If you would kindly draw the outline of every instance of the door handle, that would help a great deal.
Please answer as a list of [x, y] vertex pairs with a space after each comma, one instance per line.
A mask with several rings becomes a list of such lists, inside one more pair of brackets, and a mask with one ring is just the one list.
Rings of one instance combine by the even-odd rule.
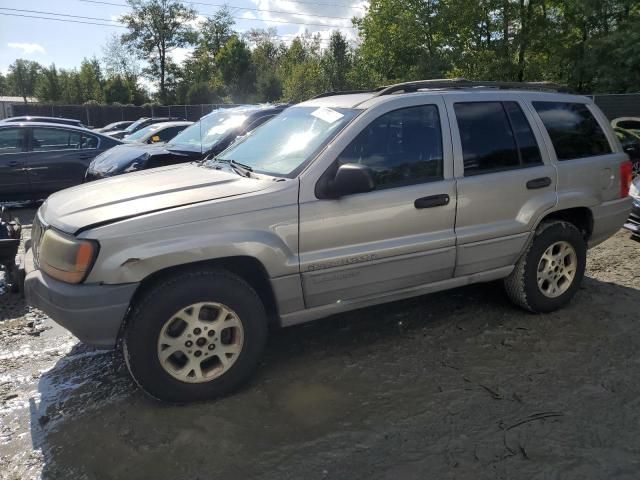
[[450, 201], [450, 198], [448, 194], [439, 194], [441, 195], [436, 195], [424, 197], [415, 200], [414, 205], [416, 209], [431, 208], [435, 207], [448, 205]]
[[21, 162], [17, 160], [12, 160], [8, 162], [8, 165], [11, 167], [16, 167], [22, 164], [21, 163]]
[[527, 189], [537, 189], [544, 188], [551, 185], [552, 181], [551, 178], [547, 177], [542, 177], [540, 178], [534, 179], [527, 182], [526, 185]]

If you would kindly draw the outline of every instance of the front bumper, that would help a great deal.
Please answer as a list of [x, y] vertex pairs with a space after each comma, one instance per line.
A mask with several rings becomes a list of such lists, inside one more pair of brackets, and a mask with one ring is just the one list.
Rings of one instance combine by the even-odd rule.
[[21, 262], [25, 272], [25, 281], [24, 285], [25, 295], [28, 304], [42, 311], [85, 343], [103, 349], [114, 348], [118, 334], [134, 293], [138, 287], [137, 283], [116, 285], [86, 284], [73, 285], [55, 280], [34, 267], [32, 251], [28, 250]]
[[624, 228], [632, 232], [633, 236], [640, 236], [640, 198], [634, 198], [633, 201], [631, 212], [625, 224], [624, 223]]

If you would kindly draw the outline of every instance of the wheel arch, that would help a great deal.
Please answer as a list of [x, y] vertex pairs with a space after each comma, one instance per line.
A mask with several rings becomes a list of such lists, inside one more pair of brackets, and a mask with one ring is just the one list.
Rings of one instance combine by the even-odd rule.
[[572, 224], [578, 228], [584, 237], [585, 241], [589, 240], [593, 232], [594, 222], [593, 212], [590, 208], [582, 206], [583, 207], [574, 207], [556, 210], [546, 213], [538, 222], [534, 231], [543, 223], [556, 220], [561, 221], [565, 221]]
[[269, 324], [276, 325], [279, 317], [278, 307], [272, 285], [265, 266], [255, 257], [240, 255], [199, 261], [163, 268], [148, 275], [141, 281], [131, 300], [129, 309], [120, 329], [119, 338], [122, 336], [134, 305], [148, 292], [164, 281], [181, 274], [201, 270], [224, 270], [239, 276], [253, 288], [261, 299], [267, 313]]

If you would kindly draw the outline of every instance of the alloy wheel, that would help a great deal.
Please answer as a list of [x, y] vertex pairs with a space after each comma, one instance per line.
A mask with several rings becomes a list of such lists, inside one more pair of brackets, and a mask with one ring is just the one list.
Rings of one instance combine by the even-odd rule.
[[537, 283], [540, 290], [547, 298], [554, 298], [558, 297], [567, 291], [573, 283], [576, 275], [577, 267], [577, 255], [573, 246], [569, 243], [565, 241], [560, 241], [554, 243], [545, 250], [539, 262], [537, 272]]
[[190, 305], [177, 312], [166, 321], [160, 332], [157, 344], [158, 359], [163, 369], [175, 379], [188, 383], [200, 383], [207, 382], [219, 377], [228, 371], [240, 355], [244, 342], [244, 328], [237, 314], [226, 305], [213, 302], [203, 302]]

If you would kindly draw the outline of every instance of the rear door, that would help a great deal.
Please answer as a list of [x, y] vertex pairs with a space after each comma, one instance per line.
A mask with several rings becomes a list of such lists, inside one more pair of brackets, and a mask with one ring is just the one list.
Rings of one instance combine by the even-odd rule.
[[450, 117], [455, 156], [455, 170], [458, 198], [456, 217], [457, 254], [455, 276], [463, 276], [497, 269], [513, 265], [527, 242], [531, 229], [541, 214], [556, 204], [557, 171], [545, 151], [538, 146], [543, 145], [541, 134], [533, 122], [531, 113], [519, 96], [507, 93], [474, 95], [460, 93], [445, 96]]
[[572, 206], [568, 203], [572, 197], [582, 196], [583, 200], [591, 203], [583, 206], [595, 206], [605, 202], [618, 199], [620, 192], [620, 164], [628, 159], [624, 152], [616, 151], [612, 147], [615, 143], [615, 134], [608, 125], [608, 120], [596, 106], [586, 100], [582, 102], [578, 101], [579, 97], [570, 97], [565, 101], [533, 101], [532, 106], [539, 116], [545, 136], [550, 145], [549, 149], [557, 162], [559, 198], [563, 205]]
[[390, 102], [364, 114], [361, 121], [363, 128], [338, 156], [326, 172], [333, 172], [339, 164], [356, 163], [371, 167], [376, 181], [376, 189], [370, 192], [345, 196], [338, 199], [323, 199], [307, 195], [305, 188], [314, 189], [316, 185], [303, 185], [300, 207], [300, 261], [306, 307], [314, 307], [348, 300], [360, 300], [452, 278], [455, 261], [455, 242], [454, 227], [456, 196], [453, 176], [450, 138], [443, 101], [440, 95], [405, 99], [405, 106]]
[[30, 154], [27, 164], [27, 170], [34, 194], [45, 196], [59, 190], [82, 183], [88, 165], [98, 152], [99, 142], [98, 137], [73, 129], [67, 129], [61, 126], [38, 126], [31, 128]]
[[7, 200], [19, 199], [28, 197], [30, 193], [29, 179], [25, 166], [26, 156], [27, 132], [27, 128], [11, 127], [9, 128], [0, 128], [0, 198]]

